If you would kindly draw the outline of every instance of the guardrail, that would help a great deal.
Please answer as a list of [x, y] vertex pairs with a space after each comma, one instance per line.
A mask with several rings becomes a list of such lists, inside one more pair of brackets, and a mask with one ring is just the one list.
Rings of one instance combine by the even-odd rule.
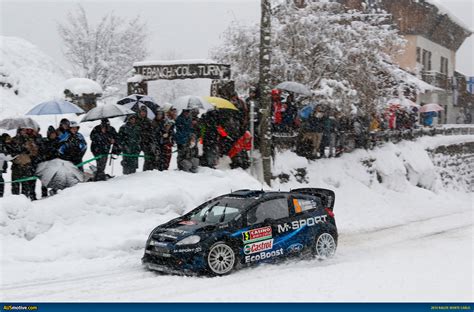
[[[397, 143], [403, 140], [412, 140], [424, 136], [447, 135], [474, 135], [474, 127], [439, 126], [440, 127], [421, 127], [416, 129], [396, 130], [388, 130], [366, 133], [361, 140], [355, 140], [357, 139], [361, 139], [351, 132], [343, 132], [339, 134], [343, 139], [344, 143], [344, 152], [349, 152], [357, 148], [367, 148], [372, 149], [373, 147], [382, 145], [387, 142]], [[275, 134], [273, 137], [273, 146], [282, 150], [287, 149], [294, 150], [299, 141], [300, 142], [301, 137], [297, 132], [291, 135], [287, 134], [288, 135]]]

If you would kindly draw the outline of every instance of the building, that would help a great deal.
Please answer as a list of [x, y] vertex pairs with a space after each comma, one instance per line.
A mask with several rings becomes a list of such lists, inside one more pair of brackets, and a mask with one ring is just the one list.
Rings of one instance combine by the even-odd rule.
[[63, 90], [66, 100], [70, 101], [80, 107], [87, 112], [88, 111], [97, 106], [97, 99], [103, 95], [103, 91], [100, 85], [94, 81], [86, 78], [71, 78], [64, 82]]
[[466, 91], [466, 80], [463, 75], [455, 71], [456, 63], [456, 53], [466, 38], [473, 34], [470, 29], [444, 9], [427, 0], [337, 0], [349, 9], [354, 9], [373, 12], [383, 10], [392, 15], [392, 22], [399, 30], [402, 36], [406, 39], [407, 43], [403, 54], [396, 56], [396, 61], [401, 68], [413, 74], [430, 84], [441, 89], [419, 94], [417, 100], [418, 104], [431, 103], [439, 103], [445, 110], [440, 114], [439, 123], [455, 123], [460, 113], [469, 112], [473, 115], [473, 96]]

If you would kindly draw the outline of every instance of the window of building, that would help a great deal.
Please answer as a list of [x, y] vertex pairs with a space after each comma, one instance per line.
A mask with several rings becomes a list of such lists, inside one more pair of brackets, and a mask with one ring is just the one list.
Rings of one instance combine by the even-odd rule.
[[421, 63], [421, 48], [417, 47], [416, 50], [416, 61], [417, 63]]
[[431, 58], [432, 53], [429, 51], [423, 49], [422, 58], [422, 63], [424, 72], [425, 71], [431, 71], [432, 67]]
[[440, 68], [440, 72], [446, 75], [448, 74], [448, 59], [444, 57], [441, 57]]

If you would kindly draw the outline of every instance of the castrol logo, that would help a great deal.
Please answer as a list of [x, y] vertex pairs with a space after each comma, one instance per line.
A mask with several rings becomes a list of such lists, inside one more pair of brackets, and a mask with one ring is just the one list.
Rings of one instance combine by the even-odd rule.
[[263, 251], [272, 249], [273, 247], [273, 239], [269, 239], [271, 240], [267, 240], [254, 243], [250, 244], [244, 246], [244, 252], [246, 255], [255, 253]]

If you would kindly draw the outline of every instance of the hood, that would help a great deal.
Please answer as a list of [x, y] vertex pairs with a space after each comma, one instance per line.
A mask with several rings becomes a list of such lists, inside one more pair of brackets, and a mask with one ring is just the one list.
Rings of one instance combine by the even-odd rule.
[[193, 221], [185, 221], [181, 219], [176, 219], [160, 226], [154, 230], [152, 237], [156, 240], [162, 242], [166, 242], [175, 243], [190, 235], [198, 235], [203, 233], [212, 232], [220, 226], [218, 225], [211, 225], [206, 223]]

